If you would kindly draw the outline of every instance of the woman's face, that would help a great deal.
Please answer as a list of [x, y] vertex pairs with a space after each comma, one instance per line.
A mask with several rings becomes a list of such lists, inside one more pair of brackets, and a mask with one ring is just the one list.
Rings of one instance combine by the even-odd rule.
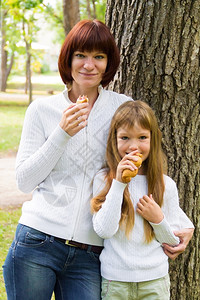
[[103, 75], [105, 72], [107, 65], [107, 55], [104, 53], [97, 51], [87, 52], [75, 51], [72, 57], [72, 62], [71, 71], [74, 82], [82, 88], [84, 87], [86, 89], [91, 88], [98, 87], [102, 79]]

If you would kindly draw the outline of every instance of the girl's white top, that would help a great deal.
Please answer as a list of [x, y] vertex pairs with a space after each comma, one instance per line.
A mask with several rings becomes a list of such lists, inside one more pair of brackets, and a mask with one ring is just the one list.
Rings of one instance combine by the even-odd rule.
[[[104, 278], [111, 280], [130, 282], [138, 282], [151, 280], [163, 277], [168, 273], [168, 258], [162, 248], [162, 243], [167, 243], [171, 245], [177, 245], [180, 241], [173, 233], [174, 230], [178, 230], [182, 228], [194, 228], [193, 224], [179, 207], [178, 193], [175, 182], [169, 176], [164, 176], [165, 183], [164, 204], [162, 208], [164, 215], [164, 219], [158, 224], [150, 223], [155, 233], [155, 237], [152, 242], [148, 244], [144, 242], [144, 232], [143, 219], [136, 211], [137, 204], [140, 198], [148, 194], [148, 189], [146, 176], [142, 175], [138, 175], [133, 178], [129, 184], [129, 189], [135, 212], [135, 224], [131, 233], [129, 239], [125, 236], [125, 232], [119, 228], [119, 221], [121, 217], [121, 210], [123, 195], [126, 184], [113, 180], [111, 187], [101, 208], [93, 217], [93, 224], [95, 232], [104, 239], [104, 248], [100, 256], [101, 266], [101, 273]], [[98, 194], [104, 186], [105, 169], [99, 172], [94, 179], [93, 192], [94, 196]]]
[[87, 126], [72, 137], [67, 134], [59, 125], [63, 112], [68, 106], [72, 104], [68, 97], [67, 90], [60, 94], [45, 98], [35, 100], [28, 108], [26, 114], [18, 153], [16, 163], [16, 176], [19, 189], [28, 193], [33, 191], [32, 200], [24, 203], [22, 210], [22, 215], [19, 222], [48, 234], [68, 240], [72, 239], [79, 242], [96, 245], [103, 245], [102, 239], [94, 232], [92, 224], [92, 216], [90, 208], [90, 201], [92, 197], [92, 187], [93, 179], [98, 170], [102, 168], [105, 162], [105, 152], [108, 132], [111, 119], [114, 113], [119, 106], [130, 98], [111, 91], [107, 91], [100, 87], [99, 90], [99, 96], [94, 105], [90, 113]]

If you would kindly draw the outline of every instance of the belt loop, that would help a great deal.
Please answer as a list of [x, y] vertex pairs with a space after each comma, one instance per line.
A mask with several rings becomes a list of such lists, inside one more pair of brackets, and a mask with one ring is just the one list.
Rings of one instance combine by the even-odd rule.
[[88, 253], [91, 252], [92, 246], [93, 245], [88, 245], [87, 253], [88, 251]]
[[49, 236], [49, 240], [51, 243], [54, 242], [54, 236]]

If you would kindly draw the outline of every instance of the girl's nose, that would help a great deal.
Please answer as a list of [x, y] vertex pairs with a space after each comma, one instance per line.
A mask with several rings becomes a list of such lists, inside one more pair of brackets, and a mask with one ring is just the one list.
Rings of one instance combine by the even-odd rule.
[[134, 143], [132, 142], [129, 147], [131, 151], [138, 150], [138, 146], [137, 143]]

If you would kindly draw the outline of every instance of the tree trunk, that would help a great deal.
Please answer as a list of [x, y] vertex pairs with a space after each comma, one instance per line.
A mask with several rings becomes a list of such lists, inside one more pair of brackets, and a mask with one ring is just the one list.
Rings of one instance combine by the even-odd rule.
[[66, 36], [71, 29], [80, 19], [79, 1], [80, 0], [63, 0], [63, 19], [65, 32]]
[[27, 54], [27, 81], [28, 85], [29, 97], [29, 105], [32, 101], [32, 89], [31, 74], [31, 59], [30, 48]]
[[6, 43], [5, 36], [5, 32], [2, 27], [1, 32], [2, 39], [1, 42], [1, 74], [0, 89], [3, 93], [4, 92], [6, 91], [7, 81], [7, 51], [5, 49]]
[[8, 54], [5, 48], [6, 44], [6, 33], [4, 28], [5, 18], [7, 14], [7, 11], [2, 10], [1, 17], [2, 18], [1, 21], [1, 64], [0, 89], [3, 93], [4, 92], [6, 91], [7, 81], [7, 62]]
[[171, 292], [171, 300], [181, 300], [200, 299], [200, 283], [199, 279], [200, 271], [199, 248], [200, 190], [199, 172], [200, 168], [200, 153], [199, 149], [200, 141], [200, 68], [199, 60], [200, 40], [200, 0], [159, 0], [155, 1], [149, 0], [114, 0], [107, 0], [106, 23], [111, 29], [120, 48], [121, 62], [119, 69], [110, 88], [118, 92], [130, 95], [134, 99], [140, 99], [148, 102], [155, 111], [160, 123], [160, 127], [163, 134], [163, 148], [168, 160], [168, 173], [177, 183], [180, 199], [180, 205], [195, 225], [194, 235], [185, 252], [174, 262], [170, 262]]
[[91, 13], [90, 4], [90, 0], [88, 0], [86, 1], [87, 7], [87, 13], [88, 19], [91, 19]]
[[31, 73], [31, 39], [29, 39], [30, 35], [30, 26], [28, 22], [25, 22], [23, 19], [22, 23], [23, 33], [26, 50], [26, 74], [25, 89], [25, 93], [26, 95], [28, 90], [29, 94], [29, 105], [32, 101], [32, 90]]
[[95, 19], [97, 17], [96, 14], [96, 7], [95, 0], [92, 0], [93, 12], [93, 18]]

